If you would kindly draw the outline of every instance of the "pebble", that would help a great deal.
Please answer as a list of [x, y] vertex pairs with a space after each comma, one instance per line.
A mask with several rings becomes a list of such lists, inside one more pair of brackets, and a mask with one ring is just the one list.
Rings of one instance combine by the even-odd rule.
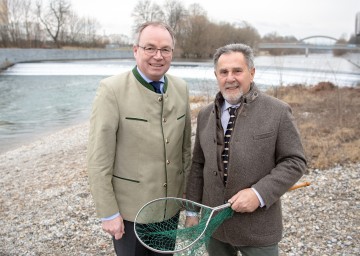
[[[89, 190], [86, 168], [86, 148], [88, 133], [88, 123], [66, 129], [14, 150], [0, 155], [0, 216], [0, 255], [97, 255], [114, 255], [110, 236], [102, 231], [99, 219], [95, 216], [95, 209]], [[317, 169], [308, 171], [299, 182], [304, 181], [312, 182], [310, 186], [288, 192], [282, 198], [284, 231], [283, 238], [279, 245], [281, 256], [312, 255], [316, 256], [341, 255], [351, 256], [360, 255], [360, 163], [354, 163], [344, 166], [336, 165], [332, 168], [324, 170]]]

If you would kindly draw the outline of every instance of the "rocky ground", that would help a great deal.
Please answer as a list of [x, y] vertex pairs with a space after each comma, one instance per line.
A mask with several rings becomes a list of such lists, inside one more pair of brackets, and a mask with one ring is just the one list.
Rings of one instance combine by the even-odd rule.
[[[109, 236], [102, 231], [95, 213], [93, 202], [89, 190], [86, 169], [86, 148], [88, 129], [88, 124], [82, 124], [59, 132], [30, 144], [0, 155], [0, 185], [1, 189], [0, 200], [0, 255], [114, 255]], [[343, 166], [338, 166], [324, 170], [311, 170], [303, 177], [301, 181], [311, 181], [311, 186], [288, 192], [283, 198], [284, 223], [285, 227], [284, 237], [280, 245], [281, 255], [360, 255], [360, 199], [360, 163]]]

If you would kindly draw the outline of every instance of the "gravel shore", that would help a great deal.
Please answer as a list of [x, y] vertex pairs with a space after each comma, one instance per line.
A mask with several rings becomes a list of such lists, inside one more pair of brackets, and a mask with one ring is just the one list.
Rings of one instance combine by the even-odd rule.
[[[100, 222], [96, 216], [93, 202], [89, 190], [86, 169], [86, 148], [88, 133], [88, 123], [66, 129], [14, 150], [0, 155], [0, 185], [1, 189], [0, 204], [0, 255], [114, 255], [110, 237], [101, 230]], [[280, 244], [280, 255], [360, 255], [360, 163], [343, 166], [338, 166], [325, 170], [310, 170], [300, 181], [311, 181], [311, 186], [289, 192], [283, 196], [284, 230], [284, 237]]]

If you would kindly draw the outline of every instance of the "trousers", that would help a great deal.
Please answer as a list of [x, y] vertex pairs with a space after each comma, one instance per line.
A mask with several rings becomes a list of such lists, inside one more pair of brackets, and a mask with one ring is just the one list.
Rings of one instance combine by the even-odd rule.
[[209, 256], [237, 256], [238, 251], [240, 251], [242, 256], [277, 256], [279, 255], [278, 248], [278, 244], [267, 246], [260, 247], [240, 246], [242, 247], [233, 246], [229, 244], [225, 243], [213, 238], [211, 238], [208, 245], [207, 246], [207, 250], [209, 254]]
[[[158, 253], [151, 250], [142, 245], [140, 241], [137, 238], [135, 234], [134, 227], [134, 222], [132, 222], [124, 220], [124, 223], [125, 233], [121, 239], [117, 240], [113, 237], [113, 243], [116, 255], [119, 256], [157, 256], [172, 255], [174, 254], [170, 254]], [[173, 219], [174, 217], [177, 222], [179, 218], [179, 213], [172, 218]], [[169, 248], [169, 250], [173, 250], [173, 248]], [[174, 242], [174, 247], [175, 245], [175, 240]]]

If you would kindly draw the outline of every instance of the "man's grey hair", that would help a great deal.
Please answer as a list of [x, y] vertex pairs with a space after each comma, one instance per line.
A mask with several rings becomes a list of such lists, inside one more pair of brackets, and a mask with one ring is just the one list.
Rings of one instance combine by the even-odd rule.
[[163, 22], [159, 21], [148, 21], [138, 26], [135, 31], [135, 40], [134, 45], [139, 45], [140, 37], [142, 32], [145, 28], [149, 26], [162, 27], [166, 29], [170, 33], [173, 43], [173, 49], [175, 46], [175, 34], [172, 28], [167, 24]]
[[242, 52], [246, 60], [247, 67], [250, 69], [254, 68], [254, 56], [253, 51], [251, 47], [247, 45], [238, 43], [233, 43], [235, 44], [229, 44], [221, 47], [217, 49], [213, 57], [214, 65], [215, 69], [217, 67], [218, 61], [221, 55], [226, 54], [228, 54], [234, 52]]

